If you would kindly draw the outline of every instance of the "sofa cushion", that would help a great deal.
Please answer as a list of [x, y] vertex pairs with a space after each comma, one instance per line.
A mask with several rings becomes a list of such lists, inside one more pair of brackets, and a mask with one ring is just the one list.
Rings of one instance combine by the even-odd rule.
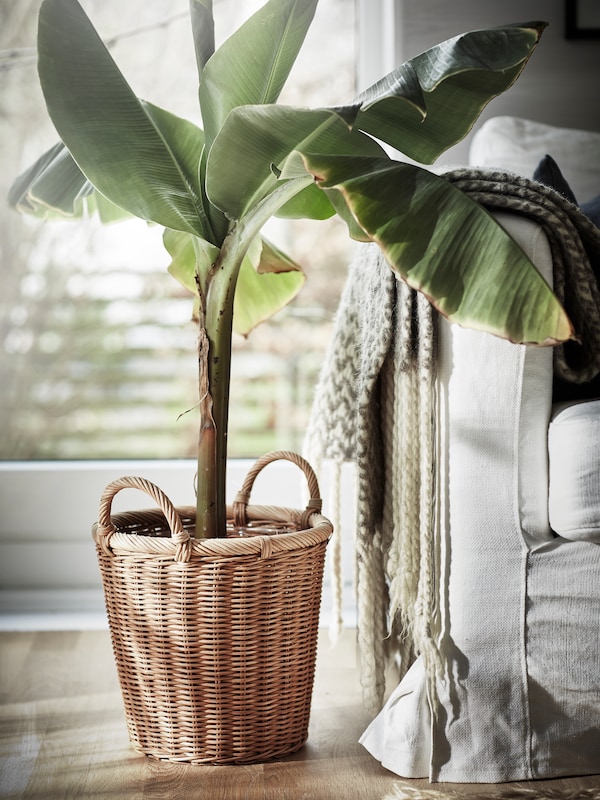
[[566, 180], [554, 158], [547, 154], [540, 160], [533, 174], [533, 179], [555, 190], [572, 203], [577, 205], [577, 200], [570, 186]]
[[600, 543], [600, 399], [590, 401], [559, 405], [555, 408], [549, 427], [549, 519], [553, 531], [563, 538]]
[[487, 120], [477, 131], [473, 137], [469, 155], [469, 163], [473, 166], [499, 168], [513, 172], [524, 177], [530, 177], [541, 159], [549, 152], [558, 164], [579, 203], [583, 203], [597, 197], [600, 191], [600, 133], [557, 127], [516, 117], [498, 116]]
[[600, 195], [585, 203], [579, 204], [569, 184], [564, 177], [560, 168], [554, 159], [547, 153], [541, 160], [537, 166], [533, 174], [533, 179], [555, 190], [568, 200], [579, 207], [584, 214], [598, 227], [600, 227]]

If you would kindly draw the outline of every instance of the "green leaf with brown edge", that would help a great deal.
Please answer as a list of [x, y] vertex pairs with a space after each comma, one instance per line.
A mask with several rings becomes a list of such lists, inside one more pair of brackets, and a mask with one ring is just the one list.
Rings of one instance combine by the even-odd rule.
[[324, 190], [333, 189], [340, 192], [352, 214], [372, 241], [378, 244], [392, 268], [412, 287], [424, 293], [441, 313], [451, 321], [470, 328], [477, 329], [520, 343], [553, 344], [572, 338], [572, 326], [565, 312], [545, 280], [521, 249], [485, 209], [443, 178], [417, 166], [394, 161], [343, 157], [305, 156], [306, 166]]
[[288, 304], [297, 295], [307, 278], [301, 268], [269, 242], [259, 239], [257, 243], [258, 247], [258, 255], [251, 249], [242, 264], [237, 281], [234, 303], [233, 326], [237, 333], [246, 336], [259, 324], [272, 316]]

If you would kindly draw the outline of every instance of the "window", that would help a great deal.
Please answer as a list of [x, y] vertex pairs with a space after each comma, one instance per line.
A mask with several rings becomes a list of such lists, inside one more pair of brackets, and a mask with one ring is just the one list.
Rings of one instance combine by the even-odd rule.
[[[186, 458], [194, 455], [197, 422], [196, 331], [191, 319], [191, 298], [166, 271], [168, 260], [158, 231], [137, 220], [101, 226], [95, 220], [43, 224], [8, 211], [2, 225], [2, 271], [0, 372], [3, 391], [0, 400], [0, 460], [140, 458]], [[276, 447], [300, 448], [312, 394], [352, 246], [339, 219], [323, 222], [273, 222], [268, 233], [308, 271], [308, 281], [296, 301], [245, 339], [235, 339], [232, 374], [232, 407], [229, 438], [231, 457], [253, 457]], [[137, 94], [191, 119], [198, 121], [195, 60], [187, 15], [187, 0], [140, 0], [119, 5], [91, 0], [84, 5]], [[343, 102], [355, 95], [356, 24], [353, 1], [325, 0], [321, 4], [281, 101], [297, 105], [329, 105]], [[39, 96], [37, 73], [27, 52], [3, 63], [8, 81], [4, 114], [11, 124], [10, 149], [4, 152], [3, 179], [5, 184], [56, 139]], [[235, 29], [261, 2], [215, 2], [217, 37]], [[15, 29], [16, 45], [32, 44], [36, 5], [31, 3], [25, 34]], [[327, 52], [326, 66], [313, 54]], [[159, 63], [155, 54], [167, 53]]]
[[[191, 303], [164, 269], [167, 262], [157, 231], [138, 221], [107, 227], [66, 222], [41, 225], [4, 208], [0, 213], [0, 508], [0, 611], [97, 610], [102, 607], [101, 590], [89, 532], [104, 485], [121, 474], [141, 474], [159, 484], [176, 503], [189, 503], [193, 480], [194, 414], [182, 414], [195, 404], [194, 329], [188, 321]], [[299, 447], [322, 354], [352, 248], [337, 222], [295, 224], [272, 231], [310, 272], [305, 289], [294, 304], [235, 347], [234, 366], [230, 496], [238, 489], [249, 463], [234, 456], [253, 456], [272, 447]], [[194, 113], [178, 97], [195, 98], [195, 69], [191, 44], [180, 44], [187, 36], [187, 0], [130, 0], [117, 6], [114, 0], [81, 0], [109, 43], [117, 60], [138, 94], [192, 119]], [[290, 92], [306, 91], [310, 104], [338, 102], [354, 93], [355, 64], [359, 66], [358, 90], [393, 67], [392, 0], [321, 0], [305, 49], [290, 80]], [[23, 2], [7, 6], [0, 29], [0, 133], [2, 137], [0, 191], [4, 198], [15, 175], [57, 140], [38, 89], [34, 47], [38, 2]], [[302, 481], [288, 483], [292, 465], [269, 467], [277, 488], [266, 491], [258, 480], [253, 501], [298, 506], [304, 501]], [[232, 11], [250, 13], [252, 6], [237, 0], [213, 0], [217, 18], [237, 27]], [[156, 53], [176, 51], [182, 62], [175, 75], [166, 73]], [[311, 73], [325, 51], [331, 68]], [[136, 498], [127, 493], [114, 508], [133, 507]], [[301, 103], [301, 95], [286, 95], [288, 103]]]

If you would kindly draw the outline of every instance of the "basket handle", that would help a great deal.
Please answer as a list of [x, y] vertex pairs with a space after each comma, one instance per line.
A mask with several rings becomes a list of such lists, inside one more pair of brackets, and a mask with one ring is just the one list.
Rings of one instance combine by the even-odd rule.
[[191, 553], [191, 536], [184, 528], [178, 513], [165, 493], [154, 484], [146, 479], [139, 477], [126, 476], [109, 483], [102, 494], [100, 501], [98, 521], [96, 529], [97, 540], [105, 553], [111, 556], [110, 540], [115, 530], [111, 517], [111, 508], [114, 497], [123, 489], [130, 488], [141, 490], [153, 498], [165, 516], [171, 533], [171, 538], [176, 544], [175, 561], [189, 561]]
[[310, 517], [315, 513], [321, 513], [322, 503], [317, 479], [314, 471], [309, 463], [303, 457], [292, 451], [279, 450], [268, 453], [259, 458], [250, 469], [240, 490], [236, 496], [233, 505], [234, 525], [243, 526], [247, 524], [247, 517], [246, 510], [250, 500], [251, 491], [257, 476], [268, 464], [278, 460], [288, 460], [300, 468], [304, 473], [307, 480], [310, 498], [302, 515], [301, 522], [302, 527], [306, 529], [310, 527]]

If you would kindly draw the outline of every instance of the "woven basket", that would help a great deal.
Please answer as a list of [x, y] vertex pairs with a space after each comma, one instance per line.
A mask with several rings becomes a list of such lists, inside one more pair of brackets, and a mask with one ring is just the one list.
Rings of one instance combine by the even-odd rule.
[[[286, 755], [300, 748], [307, 738], [314, 672], [325, 548], [334, 528], [320, 513], [321, 504], [316, 477], [307, 462], [296, 454], [279, 451], [259, 459], [249, 473], [235, 503], [229, 507], [227, 538], [199, 540], [192, 537], [196, 509], [190, 507], [174, 508], [162, 491], [144, 479], [128, 477], [110, 483], [101, 497], [99, 519], [93, 530], [102, 578], [111, 636], [123, 697], [130, 739], [134, 747], [150, 757], [201, 764], [252, 763]], [[254, 480], [264, 466], [278, 459], [291, 460], [305, 472], [311, 498], [305, 510], [247, 505]], [[111, 515], [112, 498], [123, 488], [140, 488], [152, 497], [160, 509]]]

